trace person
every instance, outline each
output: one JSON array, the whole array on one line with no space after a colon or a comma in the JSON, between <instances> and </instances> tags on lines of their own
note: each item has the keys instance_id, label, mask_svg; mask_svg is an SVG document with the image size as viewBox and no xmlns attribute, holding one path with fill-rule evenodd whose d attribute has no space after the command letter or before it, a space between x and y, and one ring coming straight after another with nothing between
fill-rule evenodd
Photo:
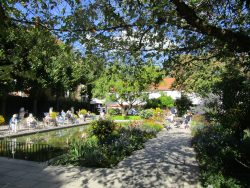
<instances>
[{"instance_id":1,"label":"person","mask_svg":"<svg viewBox=\"0 0 250 188\"><path fill-rule=\"evenodd\" d=\"M185 127L184 125L185 129L189 127L189 123L191 122L192 117L192 113L188 113L185 118L184 123Z\"/></svg>"},{"instance_id":2,"label":"person","mask_svg":"<svg viewBox=\"0 0 250 188\"><path fill-rule=\"evenodd\" d=\"M52 113L53 111L53 107L50 107L49 109L49 113Z\"/></svg>"},{"instance_id":3,"label":"person","mask_svg":"<svg viewBox=\"0 0 250 188\"><path fill-rule=\"evenodd\" d=\"M72 111L68 110L65 115L65 119L67 122L68 124L72 119L71 120L72 115L71 117L71 112Z\"/></svg>"},{"instance_id":4,"label":"person","mask_svg":"<svg viewBox=\"0 0 250 188\"><path fill-rule=\"evenodd\" d=\"M177 119L175 125L173 125L177 128L178 128L182 125L183 121L182 119Z\"/></svg>"},{"instance_id":5,"label":"person","mask_svg":"<svg viewBox=\"0 0 250 188\"><path fill-rule=\"evenodd\" d=\"M100 119L105 119L105 114L102 110L100 113Z\"/></svg>"},{"instance_id":6,"label":"person","mask_svg":"<svg viewBox=\"0 0 250 188\"><path fill-rule=\"evenodd\" d=\"M167 116L167 120L171 123L175 122L174 121L174 114L169 114L171 115Z\"/></svg>"},{"instance_id":7,"label":"person","mask_svg":"<svg viewBox=\"0 0 250 188\"><path fill-rule=\"evenodd\" d=\"M66 114L63 109L61 112L61 116L65 121L65 116Z\"/></svg>"},{"instance_id":8,"label":"person","mask_svg":"<svg viewBox=\"0 0 250 188\"><path fill-rule=\"evenodd\" d=\"M34 127L35 127L37 122L36 122L35 118L34 118L32 113L31 112L26 120L27 124L27 125L29 128Z\"/></svg>"},{"instance_id":9,"label":"person","mask_svg":"<svg viewBox=\"0 0 250 188\"><path fill-rule=\"evenodd\" d=\"M12 118L10 119L9 124L10 127L12 132L16 133L17 131L18 117L18 115L17 114L13 114Z\"/></svg>"},{"instance_id":10,"label":"person","mask_svg":"<svg viewBox=\"0 0 250 188\"><path fill-rule=\"evenodd\" d=\"M83 121L86 121L87 115L88 114L84 114L83 119Z\"/></svg>"},{"instance_id":11,"label":"person","mask_svg":"<svg viewBox=\"0 0 250 188\"><path fill-rule=\"evenodd\" d=\"M62 117L63 116L58 114L56 118L56 121L58 125L64 125L64 118Z\"/></svg>"},{"instance_id":12,"label":"person","mask_svg":"<svg viewBox=\"0 0 250 188\"><path fill-rule=\"evenodd\" d=\"M23 107L21 107L19 111L19 117L21 120L24 119L25 112L25 108Z\"/></svg>"},{"instance_id":13,"label":"person","mask_svg":"<svg viewBox=\"0 0 250 188\"><path fill-rule=\"evenodd\" d=\"M172 107L171 109L170 107L170 110L171 114L176 115L177 111L176 109Z\"/></svg>"},{"instance_id":14,"label":"person","mask_svg":"<svg viewBox=\"0 0 250 188\"><path fill-rule=\"evenodd\" d=\"M89 110L87 113L87 117L90 118L91 118L91 112Z\"/></svg>"},{"instance_id":15,"label":"person","mask_svg":"<svg viewBox=\"0 0 250 188\"><path fill-rule=\"evenodd\" d=\"M45 125L48 126L50 123L52 119L50 115L50 113L45 113L44 112L45 116L43 120Z\"/></svg>"}]
</instances>

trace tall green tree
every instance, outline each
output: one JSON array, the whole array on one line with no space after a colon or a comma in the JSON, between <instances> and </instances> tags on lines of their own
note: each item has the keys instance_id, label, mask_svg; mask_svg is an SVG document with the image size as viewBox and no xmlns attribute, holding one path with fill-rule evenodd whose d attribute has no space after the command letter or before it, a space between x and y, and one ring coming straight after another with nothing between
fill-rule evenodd
<instances>
[{"instance_id":1,"label":"tall green tree","mask_svg":"<svg viewBox=\"0 0 250 188\"><path fill-rule=\"evenodd\" d=\"M152 83L159 82L162 77L163 73L159 67L155 67L151 62L135 66L127 63L121 63L117 62L105 68L104 73L100 77L100 78L96 80L95 85L93 92L94 96L105 98L103 97L110 98L114 101L118 102L122 110L123 115L127 115L129 109L131 109L135 103L139 101L143 102L145 98L145 92L149 87Z\"/></svg>"},{"instance_id":2,"label":"tall green tree","mask_svg":"<svg viewBox=\"0 0 250 188\"><path fill-rule=\"evenodd\" d=\"M96 55L93 55L89 54L84 57L83 57L78 61L71 66L73 66L73 70L72 74L73 78L73 82L79 84L83 84L84 86L84 88L81 94L83 95L87 95L89 100L91 100L92 96L92 90L95 84L94 85L95 80L99 78L103 71L106 63L104 58Z\"/></svg>"},{"instance_id":3,"label":"tall green tree","mask_svg":"<svg viewBox=\"0 0 250 188\"><path fill-rule=\"evenodd\" d=\"M41 93L48 89L55 92L56 96L73 87L72 76L72 66L76 60L77 57L69 46L60 41L48 31L38 26L36 27L25 26L13 23L11 19L6 15L2 15L5 19L0 21L1 30L0 35L1 44L0 45L0 69L1 73L0 80L0 93L3 103L1 110L4 113L5 97L12 91L28 91L30 95L34 100L34 106L33 111L36 115L37 104L37 100Z\"/></svg>"}]
</instances>

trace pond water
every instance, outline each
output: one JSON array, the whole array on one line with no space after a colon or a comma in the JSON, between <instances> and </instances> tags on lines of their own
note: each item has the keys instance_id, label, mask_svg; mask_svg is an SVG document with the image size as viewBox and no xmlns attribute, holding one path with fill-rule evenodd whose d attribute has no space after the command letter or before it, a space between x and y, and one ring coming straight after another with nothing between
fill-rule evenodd
<instances>
[{"instance_id":1,"label":"pond water","mask_svg":"<svg viewBox=\"0 0 250 188\"><path fill-rule=\"evenodd\" d=\"M47 144L51 146L58 147L67 147L69 143L73 140L77 140L82 139L85 134L86 136L86 128L90 125L85 125L77 127L69 128L68 128L57 130L47 132L39 133L23 136L18 137L14 138L9 138L5 139L8 140L12 141L15 140L15 142L29 143L40 144Z\"/></svg>"}]
</instances>

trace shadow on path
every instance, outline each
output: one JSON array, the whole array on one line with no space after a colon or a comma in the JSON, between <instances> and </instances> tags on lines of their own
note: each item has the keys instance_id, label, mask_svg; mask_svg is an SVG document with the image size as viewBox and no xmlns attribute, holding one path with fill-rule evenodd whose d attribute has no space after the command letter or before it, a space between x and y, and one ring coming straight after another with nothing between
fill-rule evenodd
<instances>
[{"instance_id":1,"label":"shadow on path","mask_svg":"<svg viewBox=\"0 0 250 188\"><path fill-rule=\"evenodd\" d=\"M64 188L71 188L84 187L88 188L109 187L132 187L174 187L199 187L198 177L199 173L198 166L195 159L195 154L190 145L191 136L189 130L185 130L180 128L178 129L173 129L169 131L165 130L161 131L156 138L150 140L145 144L145 148L135 152L129 157L119 163L115 168L109 169L103 168L99 169L91 168L64 167L58 166L49 166L47 167L36 163L0 158L0 187L22 187L26 188L31 187L55 188L59 187Z\"/></svg>"}]
</instances>

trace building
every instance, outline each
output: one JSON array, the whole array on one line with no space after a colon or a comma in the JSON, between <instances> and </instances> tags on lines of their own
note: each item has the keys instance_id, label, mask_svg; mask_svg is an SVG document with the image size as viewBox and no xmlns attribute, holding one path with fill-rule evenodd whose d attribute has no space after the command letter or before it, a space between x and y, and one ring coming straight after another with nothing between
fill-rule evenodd
<instances>
[{"instance_id":1,"label":"building","mask_svg":"<svg viewBox=\"0 0 250 188\"><path fill-rule=\"evenodd\" d=\"M175 82L175 78L173 78L165 77L160 83L152 86L151 85L148 92L149 94L149 99L158 98L163 94L167 95L171 97L175 100L181 97L181 91L176 90L173 86L174 82Z\"/></svg>"},{"instance_id":2,"label":"building","mask_svg":"<svg viewBox=\"0 0 250 188\"><path fill-rule=\"evenodd\" d=\"M165 77L160 83L152 85L149 87L148 91L144 91L149 94L149 99L158 98L162 95L164 94L168 96L169 96L175 100L181 98L182 92L184 91L176 90L174 86L175 78ZM198 95L194 93L189 93L191 94L187 94L187 95L194 105L198 105L202 104L202 98L198 96ZM107 108L120 108L120 106L118 102L111 102L107 104ZM104 103L104 100L92 99L91 104L97 103L102 104ZM135 106L138 106L145 105L145 102L141 101L136 101ZM122 104L126 105L126 101Z\"/></svg>"}]
</instances>

